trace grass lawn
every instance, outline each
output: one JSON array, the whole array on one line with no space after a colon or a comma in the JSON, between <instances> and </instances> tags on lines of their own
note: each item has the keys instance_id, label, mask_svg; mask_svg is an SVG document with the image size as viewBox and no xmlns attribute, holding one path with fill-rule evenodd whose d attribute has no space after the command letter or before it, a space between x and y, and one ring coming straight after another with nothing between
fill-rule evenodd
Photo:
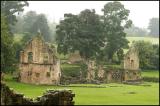
<instances>
[{"instance_id":1,"label":"grass lawn","mask_svg":"<svg viewBox=\"0 0 160 106\"><path fill-rule=\"evenodd\" d=\"M130 85L118 84L114 83L97 85L91 84L71 84L71 86L102 86L106 88L82 87L67 87L40 85L36 85L20 83L13 80L12 81L12 77L8 75L7 77L6 75L6 83L9 87L13 88L16 92L24 93L25 97L36 98L37 96L41 96L45 90L50 89L71 89L75 93L75 97L74 100L76 105L110 105L108 104L113 105L120 104L124 105L131 104L137 105L135 104L152 105L158 105L159 103L159 83L154 83L146 82L143 84L148 84L152 86L142 86ZM131 92L135 93L136 94L131 94Z\"/></svg>"},{"instance_id":2,"label":"grass lawn","mask_svg":"<svg viewBox=\"0 0 160 106\"><path fill-rule=\"evenodd\" d=\"M147 71L142 71L142 77L152 77L159 78L159 71L155 70L157 71L153 70L152 71L148 70L150 71L145 70Z\"/></svg>"}]
</instances>

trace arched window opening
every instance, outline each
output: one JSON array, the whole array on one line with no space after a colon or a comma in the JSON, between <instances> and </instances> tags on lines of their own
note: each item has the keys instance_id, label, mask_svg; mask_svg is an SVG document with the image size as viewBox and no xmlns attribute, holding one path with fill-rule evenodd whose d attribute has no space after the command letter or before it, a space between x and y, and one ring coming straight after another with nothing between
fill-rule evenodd
<instances>
[{"instance_id":1,"label":"arched window opening","mask_svg":"<svg viewBox=\"0 0 160 106\"><path fill-rule=\"evenodd\" d=\"M135 66L134 65L134 60L131 60L131 67Z\"/></svg>"},{"instance_id":2,"label":"arched window opening","mask_svg":"<svg viewBox=\"0 0 160 106\"><path fill-rule=\"evenodd\" d=\"M33 53L32 52L28 52L28 61L30 64L33 60Z\"/></svg>"}]
</instances>

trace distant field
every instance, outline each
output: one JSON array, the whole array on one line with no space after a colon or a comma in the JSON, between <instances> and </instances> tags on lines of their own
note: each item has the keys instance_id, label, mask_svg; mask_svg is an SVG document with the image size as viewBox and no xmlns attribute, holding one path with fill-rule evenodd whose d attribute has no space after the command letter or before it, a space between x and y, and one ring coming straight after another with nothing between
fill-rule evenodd
<instances>
[{"instance_id":1,"label":"distant field","mask_svg":"<svg viewBox=\"0 0 160 106\"><path fill-rule=\"evenodd\" d=\"M131 44L133 40L134 41L143 40L148 41L154 44L159 44L159 38L151 37L126 37L130 42ZM14 40L17 41L21 40L23 36L23 34L15 34L14 36Z\"/></svg>"},{"instance_id":2,"label":"distant field","mask_svg":"<svg viewBox=\"0 0 160 106\"><path fill-rule=\"evenodd\" d=\"M130 42L129 46L132 42L133 41L137 41L142 40L151 42L153 44L159 44L159 38L149 37L126 37Z\"/></svg>"}]
</instances>

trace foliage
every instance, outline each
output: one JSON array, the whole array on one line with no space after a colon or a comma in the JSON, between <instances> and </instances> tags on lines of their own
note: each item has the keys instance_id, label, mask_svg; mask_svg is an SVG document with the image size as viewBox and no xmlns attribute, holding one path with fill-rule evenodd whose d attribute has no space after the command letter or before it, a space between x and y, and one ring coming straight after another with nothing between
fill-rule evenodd
<instances>
[{"instance_id":1,"label":"foliage","mask_svg":"<svg viewBox=\"0 0 160 106\"><path fill-rule=\"evenodd\" d=\"M56 30L57 35L56 42L57 40L58 48L58 52L61 53L66 54L70 52L73 52L77 50L79 51L81 56L85 59L89 59L95 56L99 49L103 44L103 40L102 27L101 27L102 25L100 21L99 17L96 13L95 15L95 10L91 10L87 9L83 11L78 15L69 14L65 14L64 16L64 20L61 20L59 25L57 25L57 32Z\"/></svg>"},{"instance_id":2,"label":"foliage","mask_svg":"<svg viewBox=\"0 0 160 106\"><path fill-rule=\"evenodd\" d=\"M150 35L152 35L154 37L159 37L159 18L154 18L150 19L150 20L148 28L150 31Z\"/></svg>"},{"instance_id":3,"label":"foliage","mask_svg":"<svg viewBox=\"0 0 160 106\"><path fill-rule=\"evenodd\" d=\"M28 2L26 1L1 1L1 13L3 13L6 17L8 23L13 25L13 23L14 25L16 21L16 17L15 13L23 12L24 8L23 10L24 6L29 6Z\"/></svg>"},{"instance_id":4,"label":"foliage","mask_svg":"<svg viewBox=\"0 0 160 106\"><path fill-rule=\"evenodd\" d=\"M13 40L12 41L13 37L9 30L9 26L6 18L4 15L1 15L1 67L2 71L6 71L7 69L7 71L13 67L13 63L15 62L15 56L14 58L15 54Z\"/></svg>"},{"instance_id":5,"label":"foliage","mask_svg":"<svg viewBox=\"0 0 160 106\"><path fill-rule=\"evenodd\" d=\"M81 63L82 64L75 64L77 65L73 64L62 64L61 70L62 68L62 74L66 76L75 77L77 77L78 78L80 74L80 70L82 73L82 75L85 79L86 73L86 65Z\"/></svg>"},{"instance_id":6,"label":"foliage","mask_svg":"<svg viewBox=\"0 0 160 106\"><path fill-rule=\"evenodd\" d=\"M11 31L14 33L20 33L18 34L23 33L24 29L24 20L22 15L20 15L16 17L17 19L17 23L16 21L15 25L11 25Z\"/></svg>"},{"instance_id":7,"label":"foliage","mask_svg":"<svg viewBox=\"0 0 160 106\"><path fill-rule=\"evenodd\" d=\"M22 17L24 21L24 26L23 24L24 30L23 28L24 32L31 32L31 29L33 28L31 28L37 19L37 13L34 11L30 11L28 12Z\"/></svg>"},{"instance_id":8,"label":"foliage","mask_svg":"<svg viewBox=\"0 0 160 106\"><path fill-rule=\"evenodd\" d=\"M16 62L17 64L16 57L16 50L14 49L18 49L17 44L16 45L13 41L13 34L11 32L11 25L14 25L16 21L16 16L15 14L23 11L24 6L28 6L29 5L27 1L1 1L1 65L2 71L14 71L16 68Z\"/></svg>"},{"instance_id":9,"label":"foliage","mask_svg":"<svg viewBox=\"0 0 160 106\"><path fill-rule=\"evenodd\" d=\"M123 49L119 49L117 52L117 54L119 65L123 60L124 54Z\"/></svg>"},{"instance_id":10,"label":"foliage","mask_svg":"<svg viewBox=\"0 0 160 106\"><path fill-rule=\"evenodd\" d=\"M153 45L149 42L141 41L136 41L132 43L134 44L133 45L138 49L139 55L140 64L140 68L145 69L158 69L159 67L159 45Z\"/></svg>"},{"instance_id":11,"label":"foliage","mask_svg":"<svg viewBox=\"0 0 160 106\"><path fill-rule=\"evenodd\" d=\"M104 27L104 32L106 36L106 39L107 43L105 49L107 55L109 60L112 60L112 58L115 52L116 52L120 49L129 47L128 46L128 42L129 43L127 39L125 38L126 34L124 31L124 28L129 28L131 26L132 22L131 20L128 20L129 12L129 10L125 9L123 5L119 2L110 2L106 4L102 10L104 14L103 13ZM123 23L124 25L121 24Z\"/></svg>"},{"instance_id":12,"label":"foliage","mask_svg":"<svg viewBox=\"0 0 160 106\"><path fill-rule=\"evenodd\" d=\"M50 42L51 40L51 35L49 34L53 34L50 31L46 16L43 14L38 14L34 11L30 11L28 12L24 15L19 17L18 20L18 21L15 26L12 27L12 29L13 29L15 33L29 33L26 35L29 35L29 38L35 36L40 29L40 31L45 40L46 41ZM26 38L28 37L24 37L24 39ZM27 38L26 40L28 40Z\"/></svg>"},{"instance_id":13,"label":"foliage","mask_svg":"<svg viewBox=\"0 0 160 106\"><path fill-rule=\"evenodd\" d=\"M49 34L49 28L46 16L43 14L39 14L37 17L37 19L34 23L32 27L31 25L30 32L30 33L35 34L33 35L37 34L37 32L39 29L42 35L46 41L50 41L50 34L49 36L50 32Z\"/></svg>"}]
</instances>

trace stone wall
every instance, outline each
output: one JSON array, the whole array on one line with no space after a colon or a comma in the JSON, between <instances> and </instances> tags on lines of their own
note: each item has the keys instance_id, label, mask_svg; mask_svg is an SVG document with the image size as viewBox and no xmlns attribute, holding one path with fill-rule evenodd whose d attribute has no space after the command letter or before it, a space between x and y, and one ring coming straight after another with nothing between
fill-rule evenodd
<instances>
[{"instance_id":1,"label":"stone wall","mask_svg":"<svg viewBox=\"0 0 160 106\"><path fill-rule=\"evenodd\" d=\"M107 79L106 77L107 80L107 83L114 82L122 82L124 79L124 71L120 70L110 70L105 73L107 73L106 75Z\"/></svg>"},{"instance_id":2,"label":"stone wall","mask_svg":"<svg viewBox=\"0 0 160 106\"><path fill-rule=\"evenodd\" d=\"M138 51L133 47L131 47L124 57L124 69L131 70L139 70L139 62Z\"/></svg>"},{"instance_id":3,"label":"stone wall","mask_svg":"<svg viewBox=\"0 0 160 106\"><path fill-rule=\"evenodd\" d=\"M44 41L41 35L36 35L38 36L35 36L29 41L28 42L25 46L25 47L22 52L21 50L20 57L20 62L19 66L20 72L20 81L25 83L38 84L45 84L56 85L60 83L61 72L60 67L60 60L58 59L57 58L55 54L56 54L56 51L52 50Z\"/></svg>"},{"instance_id":4,"label":"stone wall","mask_svg":"<svg viewBox=\"0 0 160 106\"><path fill-rule=\"evenodd\" d=\"M68 58L68 63L74 63L82 61L82 59L79 53L80 52L74 52L76 53L71 53L69 57Z\"/></svg>"},{"instance_id":5,"label":"stone wall","mask_svg":"<svg viewBox=\"0 0 160 106\"><path fill-rule=\"evenodd\" d=\"M51 64L53 64L54 61L53 60L55 59L53 55L53 52L49 47L44 41L41 37L41 35L38 35L34 37L29 41L27 43L25 46L26 47L22 50L24 51L21 51L20 56L20 62L23 63L29 63L28 57L29 53L33 53L31 54L32 56L32 62L30 63L35 63L44 64L44 61L45 55L48 60L46 63Z\"/></svg>"},{"instance_id":6,"label":"stone wall","mask_svg":"<svg viewBox=\"0 0 160 106\"><path fill-rule=\"evenodd\" d=\"M73 94L71 90L48 90L42 95L44 96L39 97L38 96L35 100L24 97L24 95L19 93L14 93L16 92L12 90L14 89L11 89L3 83L1 83L1 105L74 105L73 96L74 98L75 94Z\"/></svg>"},{"instance_id":7,"label":"stone wall","mask_svg":"<svg viewBox=\"0 0 160 106\"><path fill-rule=\"evenodd\" d=\"M20 81L25 83L40 84L59 84L60 82L61 71L60 70L60 63L58 60L57 63L54 65L49 65L45 64L47 65L35 64L21 64L20 69L21 70L20 73Z\"/></svg>"}]
</instances>

